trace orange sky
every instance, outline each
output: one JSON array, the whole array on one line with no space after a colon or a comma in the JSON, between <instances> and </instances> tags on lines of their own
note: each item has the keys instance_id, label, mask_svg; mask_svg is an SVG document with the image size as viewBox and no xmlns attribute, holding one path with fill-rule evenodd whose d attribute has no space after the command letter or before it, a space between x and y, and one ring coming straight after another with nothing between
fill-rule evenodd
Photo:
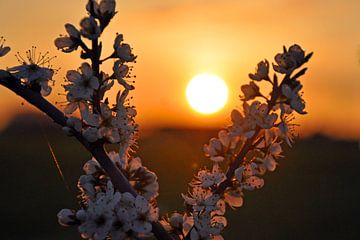
<instances>
[{"instance_id":1,"label":"orange sky","mask_svg":"<svg viewBox=\"0 0 360 240\"><path fill-rule=\"evenodd\" d=\"M116 32L124 33L126 42L130 42L139 58L134 70L137 77L134 103L137 107L139 114L137 121L144 127L167 127L171 126L192 127L222 127L228 123L230 109L240 105L238 98L241 85L249 81L247 74L254 71L256 64L264 58L271 60L276 53L281 51L282 45L299 44L305 49L316 53L308 65L309 70L303 80L308 115L296 119L301 125L300 131L302 135L320 132L333 136L360 139L360 13L360 0L342 0L277 0L273 1L257 0L152 0L118 1L117 8L119 12L104 36L104 55L111 53L113 38ZM65 34L64 25L67 21L76 25L85 14L84 6L87 1L24 0L0 1L0 35L7 37L7 42L13 49L12 54L0 59L0 69L17 64L13 54L17 51L23 52L34 44L43 50L48 50L59 57L52 63L62 69L56 76L56 87L54 93L61 92L61 85L65 72L70 69L76 69L81 63L77 54L64 54L57 51L52 42L60 34ZM191 109L185 99L185 88L188 81L195 75L203 72L217 74L223 78L229 86L230 94L229 101L224 109L214 115L200 115ZM0 88L0 126L4 127L12 117L29 109L29 105L22 108L20 99L5 89ZM59 100L59 97L53 94L51 101Z\"/></svg>"}]
</instances>

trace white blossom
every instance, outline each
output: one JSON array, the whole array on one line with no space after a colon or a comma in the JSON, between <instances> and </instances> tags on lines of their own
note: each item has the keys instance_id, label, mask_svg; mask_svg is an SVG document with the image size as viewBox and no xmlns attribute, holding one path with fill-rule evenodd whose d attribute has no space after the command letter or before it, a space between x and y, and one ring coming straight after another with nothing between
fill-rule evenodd
<instances>
[{"instance_id":1,"label":"white blossom","mask_svg":"<svg viewBox=\"0 0 360 240\"><path fill-rule=\"evenodd\" d=\"M214 164L211 172L207 170L201 170L197 173L196 178L193 182L193 184L198 184L202 186L203 188L207 188L220 183L223 182L226 178L225 174L222 171L218 164Z\"/></svg>"},{"instance_id":2,"label":"white blossom","mask_svg":"<svg viewBox=\"0 0 360 240\"><path fill-rule=\"evenodd\" d=\"M113 70L116 78L119 84L120 84L128 90L133 90L134 88L134 86L130 85L124 78L128 77L129 70L129 66L128 66L121 61L122 60L118 60L114 62L114 65Z\"/></svg>"},{"instance_id":3,"label":"white blossom","mask_svg":"<svg viewBox=\"0 0 360 240\"><path fill-rule=\"evenodd\" d=\"M138 195L135 200L136 218L132 221L132 225L131 227L133 231L140 233L150 233L152 229L152 227L151 222L155 220L157 217L152 215L150 212L150 209L148 201L143 197L139 195Z\"/></svg>"},{"instance_id":4,"label":"white blossom","mask_svg":"<svg viewBox=\"0 0 360 240\"><path fill-rule=\"evenodd\" d=\"M94 76L93 71L91 67L88 63L82 63L81 67L79 68L80 72L73 70L69 70L66 75L67 80L71 83L64 86L65 90L68 91L67 97L70 102L70 104L79 100L90 100L93 95L95 90L99 89L99 82L98 77ZM69 107L68 113L72 113L71 110L75 111L78 105L73 106Z\"/></svg>"},{"instance_id":5,"label":"white blossom","mask_svg":"<svg viewBox=\"0 0 360 240\"><path fill-rule=\"evenodd\" d=\"M97 39L100 35L101 31L95 19L91 16L90 17L86 17L82 19L80 23L81 29L80 31L82 36L83 36L91 40L93 40Z\"/></svg>"},{"instance_id":6,"label":"white blossom","mask_svg":"<svg viewBox=\"0 0 360 240\"><path fill-rule=\"evenodd\" d=\"M66 25L65 23L65 28L69 36L61 36L55 39L55 46L59 49L60 49L64 52L69 53L77 49L80 43L80 32L71 24L67 23Z\"/></svg>"},{"instance_id":7,"label":"white blossom","mask_svg":"<svg viewBox=\"0 0 360 240\"><path fill-rule=\"evenodd\" d=\"M136 57L132 52L132 50L129 44L123 43L123 36L122 34L118 34L115 39L114 44L115 53L116 57L120 58L121 61L126 62L133 62L136 58Z\"/></svg>"},{"instance_id":8,"label":"white blossom","mask_svg":"<svg viewBox=\"0 0 360 240\"><path fill-rule=\"evenodd\" d=\"M191 192L187 195L181 194L184 199L186 204L190 205L192 206L194 211L198 212L202 211L209 212L213 211L217 209L216 205L220 198L218 194L214 194L209 190L205 189L198 186L194 186Z\"/></svg>"},{"instance_id":9,"label":"white blossom","mask_svg":"<svg viewBox=\"0 0 360 240\"><path fill-rule=\"evenodd\" d=\"M301 48L300 46L295 44L291 46L288 50L287 52L285 48L284 49L284 53L280 53L275 56L275 60L277 64L277 65L273 64L273 67L276 72L288 74L290 73L297 68L307 61L305 57L305 53L304 52Z\"/></svg>"},{"instance_id":10,"label":"white blossom","mask_svg":"<svg viewBox=\"0 0 360 240\"><path fill-rule=\"evenodd\" d=\"M268 105L264 103L260 103L259 101L255 101L251 103L251 105L244 104L244 109L246 117L246 123L244 123L248 125L248 128L255 128L255 124L263 128L267 129L272 128L277 118L278 117L276 113L273 113L269 114L269 112Z\"/></svg>"},{"instance_id":11,"label":"white blossom","mask_svg":"<svg viewBox=\"0 0 360 240\"><path fill-rule=\"evenodd\" d=\"M116 4L115 0L102 0L99 5L99 11L102 15L107 14L108 14L112 16L115 14L115 10Z\"/></svg>"},{"instance_id":12,"label":"white blossom","mask_svg":"<svg viewBox=\"0 0 360 240\"><path fill-rule=\"evenodd\" d=\"M241 89L244 95L243 98L244 102L245 101L251 100L258 96L261 96L260 90L258 86L252 81L248 84L243 85L242 84Z\"/></svg>"},{"instance_id":13,"label":"white blossom","mask_svg":"<svg viewBox=\"0 0 360 240\"><path fill-rule=\"evenodd\" d=\"M110 20L115 14L115 10L116 4L115 0L101 0L100 2L96 0L93 0L89 1L86 7L87 11L90 13L91 13L90 4L94 5L93 6L93 11L94 17L101 18L99 19L106 18L111 18L107 20Z\"/></svg>"},{"instance_id":14,"label":"white blossom","mask_svg":"<svg viewBox=\"0 0 360 240\"><path fill-rule=\"evenodd\" d=\"M220 236L221 231L226 227L227 223L227 221L225 217L221 216L216 216L212 217L208 214L201 214L199 215L195 215L194 218L194 224L195 228L192 229L190 235L191 240L212 239L220 239L215 237Z\"/></svg>"},{"instance_id":15,"label":"white blossom","mask_svg":"<svg viewBox=\"0 0 360 240\"><path fill-rule=\"evenodd\" d=\"M119 192L114 193L114 189L110 181L108 181L106 190L105 194L101 192L96 195L96 199L92 200L88 200L88 205L86 209L79 210L76 214L81 223L78 228L83 238L87 239L102 240L108 235L112 228L114 214L113 210L115 206L120 200L121 196Z\"/></svg>"},{"instance_id":16,"label":"white blossom","mask_svg":"<svg viewBox=\"0 0 360 240\"><path fill-rule=\"evenodd\" d=\"M158 196L159 186L156 174L152 172L145 167L142 166L141 159L138 157L134 158L130 158L128 161L128 164L124 170L128 173L128 177L130 184L134 187L137 192L148 200L151 200Z\"/></svg>"},{"instance_id":17,"label":"white blossom","mask_svg":"<svg viewBox=\"0 0 360 240\"><path fill-rule=\"evenodd\" d=\"M269 75L269 62L266 60L264 61L259 62L256 69L256 73L254 74L249 74L249 77L253 80L259 81L264 80L268 80L269 78L268 73Z\"/></svg>"},{"instance_id":18,"label":"white blossom","mask_svg":"<svg viewBox=\"0 0 360 240\"><path fill-rule=\"evenodd\" d=\"M287 97L290 103L291 108L295 110L297 112L301 114L305 114L306 112L304 111L305 105L304 101L299 94L299 92L302 88L302 85L299 83L293 90L289 85L285 84L283 85L281 90L282 90L283 95Z\"/></svg>"},{"instance_id":19,"label":"white blossom","mask_svg":"<svg viewBox=\"0 0 360 240\"><path fill-rule=\"evenodd\" d=\"M36 54L36 47L32 47L32 49L26 52L26 60L18 53L16 56L21 65L10 68L7 69L12 75L19 79L23 79L25 84L31 88L35 89L39 88L39 92L44 96L48 96L51 92L52 88L49 86L49 82L52 78L55 72L50 65L50 61L54 58L48 57L48 52L44 54L39 53L39 55Z\"/></svg>"}]
</instances>

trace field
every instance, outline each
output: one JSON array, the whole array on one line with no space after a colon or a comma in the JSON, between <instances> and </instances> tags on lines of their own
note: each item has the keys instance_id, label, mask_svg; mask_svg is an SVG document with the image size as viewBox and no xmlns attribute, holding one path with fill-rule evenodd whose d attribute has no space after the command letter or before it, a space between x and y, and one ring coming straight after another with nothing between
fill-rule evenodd
<instances>
[{"instance_id":1,"label":"field","mask_svg":"<svg viewBox=\"0 0 360 240\"><path fill-rule=\"evenodd\" d=\"M264 188L255 192L246 192L244 206L236 211L228 210L230 224L225 234L225 239L358 239L360 232L360 189L360 154L358 142L338 141L321 136L315 136L308 139L300 139L293 148L285 150L285 158L281 159L277 171L266 175ZM76 229L65 229L57 224L56 213L62 208L77 208L76 182L81 172L82 164L91 157L75 140L65 137L61 131L42 117L26 115L16 120L0 134L0 187L1 191L0 206L1 239L9 240L26 239L43 240L41 239L64 240L79 239ZM139 143L139 153L145 165L158 174L160 186L159 206L163 212L182 208L181 192L185 192L187 183L196 169L204 164L206 160L202 153L202 146L208 139L216 134L216 130L176 129L160 129L151 131L143 131ZM70 192L62 181L49 151L46 138L48 139L60 163Z\"/></svg>"}]
</instances>

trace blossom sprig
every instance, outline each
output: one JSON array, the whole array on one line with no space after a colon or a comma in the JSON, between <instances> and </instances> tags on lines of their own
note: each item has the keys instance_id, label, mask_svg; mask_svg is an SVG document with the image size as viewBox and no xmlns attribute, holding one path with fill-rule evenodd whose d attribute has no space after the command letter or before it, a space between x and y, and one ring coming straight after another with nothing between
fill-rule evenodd
<instances>
[{"instance_id":1,"label":"blossom sprig","mask_svg":"<svg viewBox=\"0 0 360 240\"><path fill-rule=\"evenodd\" d=\"M93 144L116 144L119 152L111 152L107 154L116 168L121 171L137 194L126 192L121 193L114 189L109 177L98 161L94 158L85 163L83 169L86 173L79 178L78 184L81 207L79 211L64 209L58 213L59 223L64 226L76 225L82 237L86 239L137 239L152 235L152 224L158 220L158 210L156 200L159 188L156 174L152 172L142 165L141 159L135 155L134 149L137 139L138 126L135 121L136 109L130 103L129 93L134 89L131 71L132 65L136 58L129 44L124 43L124 37L120 34L116 35L113 43L114 53L108 57L101 60L102 44L100 40L102 33L115 13L115 1L107 0L97 1L89 0L86 9L89 15L80 21L80 30L76 29L72 24L66 24L65 27L69 35L55 39L55 45L64 52L68 53L74 51L80 46L83 51L80 56L84 60L90 59L90 63L84 61L77 70L71 70L67 71L64 87L66 94L66 103L64 112L68 118L66 125L63 129L68 135L80 134L89 142ZM114 59L113 67L111 72L102 71L101 64L110 59ZM111 103L106 94L116 86L119 87L115 102ZM87 46L83 39L91 40L91 47Z\"/></svg>"},{"instance_id":2,"label":"blossom sprig","mask_svg":"<svg viewBox=\"0 0 360 240\"><path fill-rule=\"evenodd\" d=\"M82 59L91 59L91 64L86 62L82 63L78 70L69 70L66 75L66 83L64 86L67 101L64 113L71 117L72 119L64 130L71 135L73 131L80 132L89 142L104 141L108 143L116 143L130 146L136 141L134 141L138 127L134 120L136 113L135 108L129 104L128 96L130 91L134 89L131 72L132 68L129 64L135 61L135 56L132 52L130 45L123 43L123 35L117 34L114 41L114 53L109 57L101 60L101 54L102 44L99 40L102 33L112 18L115 14L115 1L109 0L96 1L90 0L85 8L90 16L83 18L80 22L80 30L69 23L65 25L66 30L70 36L61 36L55 40L55 45L60 49L67 53L74 51L80 46L83 48ZM124 89L119 91L115 103L111 104L105 94L115 86L115 81ZM111 73L106 73L100 69L100 65L105 61L110 59L115 59L114 65ZM81 38L86 38L92 41L92 48L88 47ZM77 121L77 128L74 128L74 121ZM80 112L80 118L77 117Z\"/></svg>"},{"instance_id":3,"label":"blossom sprig","mask_svg":"<svg viewBox=\"0 0 360 240\"><path fill-rule=\"evenodd\" d=\"M225 214L227 204L232 208L242 207L244 200L244 192L262 188L265 184L262 176L268 171L274 171L278 164L278 159L282 157L282 144L286 141L290 146L294 139L294 113L305 114L305 104L300 91L302 87L299 79L306 71L306 67L295 73L295 70L300 68L311 58L312 53L306 55L300 46L295 44L288 49L284 48L284 52L276 55L273 65L274 77L270 78L270 65L267 59L258 63L255 74L249 74L251 81L240 88L243 93L239 98L243 103L243 109L234 109L231 113L231 125L226 129L220 130L217 138L212 138L204 147L205 156L209 158L212 165L212 170L202 169L197 173L189 184L190 188L188 193L183 195L187 211L182 214L178 213L162 220L164 227L178 239L189 239L193 240L208 239L223 239L221 233L227 225ZM267 96L261 93L256 81L265 81L272 85L272 89ZM283 75L283 80L278 82L278 74ZM176 224L172 223L172 218L177 219Z\"/></svg>"}]
</instances>

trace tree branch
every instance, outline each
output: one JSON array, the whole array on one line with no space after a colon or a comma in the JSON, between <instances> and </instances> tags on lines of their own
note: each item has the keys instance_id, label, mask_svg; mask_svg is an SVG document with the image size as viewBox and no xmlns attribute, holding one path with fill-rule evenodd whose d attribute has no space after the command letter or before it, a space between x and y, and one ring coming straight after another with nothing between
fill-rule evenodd
<instances>
[{"instance_id":1,"label":"tree branch","mask_svg":"<svg viewBox=\"0 0 360 240\"><path fill-rule=\"evenodd\" d=\"M0 84L7 88L34 106L47 115L56 123L62 126L66 126L67 117L62 112L36 92L21 84L19 80L6 71L0 69ZM104 148L104 144L102 142L98 141L94 143L90 143L78 132L74 131L74 136L96 159L109 176L114 186L121 192L128 192L137 197L137 194L121 171L117 168L108 156ZM157 239L166 240L173 240L159 222L152 222L152 231Z\"/></svg>"}]
</instances>

